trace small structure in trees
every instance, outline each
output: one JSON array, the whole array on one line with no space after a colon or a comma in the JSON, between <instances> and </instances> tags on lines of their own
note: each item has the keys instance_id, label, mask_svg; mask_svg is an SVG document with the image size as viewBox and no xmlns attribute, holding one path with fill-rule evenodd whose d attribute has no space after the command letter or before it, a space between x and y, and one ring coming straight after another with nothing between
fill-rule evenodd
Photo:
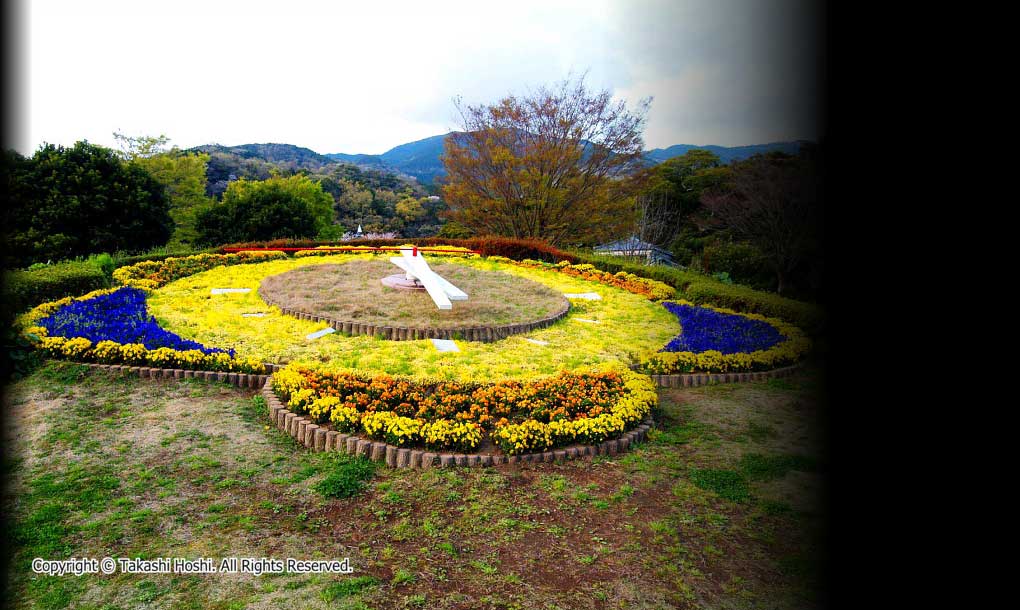
<instances>
[{"instance_id":1,"label":"small structure in trees","mask_svg":"<svg viewBox=\"0 0 1020 610\"><path fill-rule=\"evenodd\" d=\"M675 266L676 264L673 256L668 250L639 239L635 235L628 238L597 246L593 249L596 254L630 257L644 259L645 264L661 264Z\"/></svg>"}]
</instances>

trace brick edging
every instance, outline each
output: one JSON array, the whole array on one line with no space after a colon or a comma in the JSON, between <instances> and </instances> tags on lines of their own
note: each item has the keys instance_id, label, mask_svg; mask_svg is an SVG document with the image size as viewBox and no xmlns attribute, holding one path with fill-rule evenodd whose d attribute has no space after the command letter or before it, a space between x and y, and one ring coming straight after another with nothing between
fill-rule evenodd
<instances>
[{"instance_id":1,"label":"brick edging","mask_svg":"<svg viewBox=\"0 0 1020 610\"><path fill-rule=\"evenodd\" d=\"M304 446L314 451L338 451L354 455L362 455L375 461L385 462L391 468L430 468L461 466L487 466L528 462L552 462L598 455L615 455L646 439L647 433L653 422L649 416L641 424L617 438L595 445L578 445L556 449L540 453L532 453L513 456L447 453L401 447L323 428L307 417L288 410L272 390L271 377L262 388L262 394L268 405L270 420L282 431L288 434Z\"/></svg>"},{"instance_id":2,"label":"brick edging","mask_svg":"<svg viewBox=\"0 0 1020 610\"><path fill-rule=\"evenodd\" d=\"M265 385L271 375L263 375L233 372L198 371L187 369L170 369L125 365L72 362L75 364L126 375L144 378L186 379L191 378L203 379L209 381L217 381L226 382L239 387L258 389Z\"/></svg>"},{"instance_id":3,"label":"brick edging","mask_svg":"<svg viewBox=\"0 0 1020 610\"><path fill-rule=\"evenodd\" d=\"M386 340L394 340L398 341L428 339L454 339L456 334L465 341L494 342L517 334L521 334L550 326L567 315L571 308L569 300L564 297L561 309L550 315L535 321L494 326L480 326L446 329L376 325L352 321L335 319L290 308L264 294L260 285L257 293L267 304L279 308L282 313L303 320L325 323L339 332L354 335L380 336Z\"/></svg>"},{"instance_id":4,"label":"brick edging","mask_svg":"<svg viewBox=\"0 0 1020 610\"><path fill-rule=\"evenodd\" d=\"M735 373L712 374L706 373L674 374L663 375L657 374L648 374L659 387L671 388L684 387L694 387L713 384L759 381L775 378L788 377L802 367L803 363L796 364L767 371Z\"/></svg>"}]
</instances>

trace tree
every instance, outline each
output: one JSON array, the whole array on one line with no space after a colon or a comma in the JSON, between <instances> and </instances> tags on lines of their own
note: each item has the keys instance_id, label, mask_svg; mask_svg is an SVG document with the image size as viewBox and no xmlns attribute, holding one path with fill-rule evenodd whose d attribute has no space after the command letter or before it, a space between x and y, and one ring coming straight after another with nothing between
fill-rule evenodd
<instances>
[{"instance_id":1,"label":"tree","mask_svg":"<svg viewBox=\"0 0 1020 610\"><path fill-rule=\"evenodd\" d=\"M729 168L722 166L719 157L710 151L699 149L692 149L683 155L671 159L645 170L640 194L635 198L636 220L634 234L644 241L670 247L680 235L690 233L693 228L703 223L691 220L700 210L700 199L703 192L722 183L728 174Z\"/></svg>"},{"instance_id":2,"label":"tree","mask_svg":"<svg viewBox=\"0 0 1020 610\"><path fill-rule=\"evenodd\" d=\"M421 202L411 194L407 194L395 203L395 213L409 223L417 221L426 215L426 211Z\"/></svg>"},{"instance_id":3,"label":"tree","mask_svg":"<svg viewBox=\"0 0 1020 610\"><path fill-rule=\"evenodd\" d=\"M492 105L458 106L463 122L463 132L451 134L445 141L443 160L447 173L441 191L448 206L447 217L478 233L545 239L552 243L589 243L619 232L630 219L627 182L616 179L629 171L642 154L643 144L641 135L651 99L641 101L636 111L629 111L623 102L613 102L610 91L588 92L581 77L575 84L568 79L552 89L543 87L528 97L509 96Z\"/></svg>"},{"instance_id":4,"label":"tree","mask_svg":"<svg viewBox=\"0 0 1020 610\"><path fill-rule=\"evenodd\" d=\"M114 132L113 136L119 147L118 155L127 162L150 157L168 152L167 146L171 140L164 134L157 136L128 136L119 132Z\"/></svg>"},{"instance_id":5,"label":"tree","mask_svg":"<svg viewBox=\"0 0 1020 610\"><path fill-rule=\"evenodd\" d=\"M236 189L232 195L229 188L222 202L212 205L198 212L196 226L200 243L219 244L252 241L262 241L283 238L315 237L317 219L308 203L279 181L270 180Z\"/></svg>"},{"instance_id":6,"label":"tree","mask_svg":"<svg viewBox=\"0 0 1020 610\"><path fill-rule=\"evenodd\" d=\"M471 230L458 223L455 221L449 221L443 225L438 233L439 238L440 237L456 239L467 238L474 236Z\"/></svg>"},{"instance_id":7,"label":"tree","mask_svg":"<svg viewBox=\"0 0 1020 610\"><path fill-rule=\"evenodd\" d=\"M810 253L820 245L820 230L821 208L818 169L813 159L807 156L793 157L779 153L760 155L732 165L731 177L724 187L707 192L701 199L717 225L729 229L758 248L776 275L778 293L783 295L788 286L788 277Z\"/></svg>"},{"instance_id":8,"label":"tree","mask_svg":"<svg viewBox=\"0 0 1020 610\"><path fill-rule=\"evenodd\" d=\"M10 189L4 219L5 240L10 252L8 264L26 264L71 258L101 252L146 250L166 243L174 227L169 211L169 202L164 187L138 166L123 163L113 150L80 141L70 148L45 143L28 160L10 151L3 159Z\"/></svg>"},{"instance_id":9,"label":"tree","mask_svg":"<svg viewBox=\"0 0 1020 610\"><path fill-rule=\"evenodd\" d=\"M176 226L170 241L171 246L193 244L197 238L195 226L195 215L197 210L208 205L211 201L206 195L206 171L211 156L204 153L186 153L175 147L167 149L169 141L166 135L129 137L118 132L113 134L121 148L120 155L125 161L140 166L165 187L170 201L170 214Z\"/></svg>"},{"instance_id":10,"label":"tree","mask_svg":"<svg viewBox=\"0 0 1020 610\"><path fill-rule=\"evenodd\" d=\"M230 183L223 195L223 204L247 201L256 193L262 191L273 193L285 193L300 201L304 202L312 215L314 228L302 236L329 239L335 235L335 215L333 198L322 189L321 185L304 175L296 175L285 177L274 175L267 180L257 181L241 179Z\"/></svg>"},{"instance_id":11,"label":"tree","mask_svg":"<svg viewBox=\"0 0 1020 610\"><path fill-rule=\"evenodd\" d=\"M342 192L337 201L339 217L350 219L350 224L365 224L368 218L374 215L372 191L358 183L345 179L341 179L340 184Z\"/></svg>"}]
</instances>

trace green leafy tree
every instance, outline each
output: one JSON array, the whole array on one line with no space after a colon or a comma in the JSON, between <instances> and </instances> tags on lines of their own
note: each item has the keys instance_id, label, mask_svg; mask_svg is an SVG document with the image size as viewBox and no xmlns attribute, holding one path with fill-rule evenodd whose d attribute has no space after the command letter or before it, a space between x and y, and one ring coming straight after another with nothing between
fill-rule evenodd
<instances>
[{"instance_id":1,"label":"green leafy tree","mask_svg":"<svg viewBox=\"0 0 1020 610\"><path fill-rule=\"evenodd\" d=\"M471 230L455 221L449 221L443 225L438 233L438 237L453 238L451 239L468 238L474 236L474 234Z\"/></svg>"},{"instance_id":2,"label":"green leafy tree","mask_svg":"<svg viewBox=\"0 0 1020 610\"><path fill-rule=\"evenodd\" d=\"M335 232L335 221L334 200L322 187L319 183L304 175L296 175L284 177L277 174L266 180L256 181L242 179L229 184L223 196L223 203L227 204L246 200L258 192L287 193L296 199L305 203L313 216L314 230L303 235L309 237L321 237L329 240Z\"/></svg>"},{"instance_id":3,"label":"green leafy tree","mask_svg":"<svg viewBox=\"0 0 1020 610\"><path fill-rule=\"evenodd\" d=\"M700 197L705 190L717 186L725 180L729 170L714 153L706 150L693 149L682 155L668 160L645 171L639 179L642 184L639 195L635 198L636 216L634 234L645 241L668 247L683 235L684 255L691 244L687 236L696 236L703 232L699 227L704 224L696 217L701 210ZM685 256L680 259L686 261L689 257Z\"/></svg>"},{"instance_id":4,"label":"green leafy tree","mask_svg":"<svg viewBox=\"0 0 1020 610\"><path fill-rule=\"evenodd\" d=\"M194 243L198 236L195 226L195 216L198 210L210 204L211 200L206 195L206 173L210 155L203 153L185 153L176 147L168 148L169 140L166 135L132 137L119 133L113 133L121 148L120 154L123 159L144 169L165 188L171 204L170 214L175 223L175 229L170 241L170 246L184 246Z\"/></svg>"},{"instance_id":5,"label":"green leafy tree","mask_svg":"<svg viewBox=\"0 0 1020 610\"><path fill-rule=\"evenodd\" d=\"M128 136L119 132L114 132L113 136L119 147L118 155L126 161L133 161L150 157L168 152L168 146L170 139L164 134L157 136Z\"/></svg>"},{"instance_id":6,"label":"green leafy tree","mask_svg":"<svg viewBox=\"0 0 1020 610\"><path fill-rule=\"evenodd\" d=\"M693 149L682 155L665 161L654 168L649 191L653 193L661 193L667 196L670 205L679 217L683 218L700 209L700 196L707 189L717 186L726 179L730 169L721 164L720 158L709 150Z\"/></svg>"},{"instance_id":7,"label":"green leafy tree","mask_svg":"<svg viewBox=\"0 0 1020 610\"><path fill-rule=\"evenodd\" d=\"M426 210L423 206L420 200L408 194L395 203L395 213L407 222L415 222L426 216Z\"/></svg>"},{"instance_id":8,"label":"green leafy tree","mask_svg":"<svg viewBox=\"0 0 1020 610\"><path fill-rule=\"evenodd\" d=\"M374 214L372 191L360 184L346 179L340 179L340 186L342 192L338 198L337 203L341 217L350 219L350 225L365 224Z\"/></svg>"},{"instance_id":9,"label":"green leafy tree","mask_svg":"<svg viewBox=\"0 0 1020 610\"><path fill-rule=\"evenodd\" d=\"M4 239L9 251L7 264L19 265L78 257L98 252L144 250L166 244L174 226L169 210L170 205L165 188L141 167L123 163L113 150L81 141L69 148L47 144L42 146L27 160L11 150L3 156L9 201L4 213Z\"/></svg>"},{"instance_id":10,"label":"green leafy tree","mask_svg":"<svg viewBox=\"0 0 1020 610\"><path fill-rule=\"evenodd\" d=\"M270 180L250 186L242 187L226 193L222 202L214 204L198 212L196 225L199 242L207 244L217 244L285 238L313 237L317 235L317 218L307 201L298 196L279 181Z\"/></svg>"}]
</instances>

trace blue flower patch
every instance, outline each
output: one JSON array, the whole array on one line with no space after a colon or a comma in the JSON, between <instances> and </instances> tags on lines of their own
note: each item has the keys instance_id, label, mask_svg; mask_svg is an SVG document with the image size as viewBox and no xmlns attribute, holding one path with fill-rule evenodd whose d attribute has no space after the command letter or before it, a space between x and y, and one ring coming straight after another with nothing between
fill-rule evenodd
<instances>
[{"instance_id":1,"label":"blue flower patch","mask_svg":"<svg viewBox=\"0 0 1020 610\"><path fill-rule=\"evenodd\" d=\"M38 325L46 328L50 336L59 336L68 338L83 337L90 340L93 344L107 340L122 344L140 343L150 350L165 347L180 351L199 350L206 355L223 351L232 357L236 354L233 349L209 348L197 342L185 339L160 327L154 318L148 314L143 290L131 287L125 287L111 293L65 305L52 314L39 321Z\"/></svg>"},{"instance_id":2,"label":"blue flower patch","mask_svg":"<svg viewBox=\"0 0 1020 610\"><path fill-rule=\"evenodd\" d=\"M678 317L683 330L660 351L665 352L688 352L699 353L711 350L719 351L723 354L746 353L768 349L784 341L785 337L773 326L764 321L752 319L739 315L722 313L707 308L669 302L663 302L664 307Z\"/></svg>"}]
</instances>

